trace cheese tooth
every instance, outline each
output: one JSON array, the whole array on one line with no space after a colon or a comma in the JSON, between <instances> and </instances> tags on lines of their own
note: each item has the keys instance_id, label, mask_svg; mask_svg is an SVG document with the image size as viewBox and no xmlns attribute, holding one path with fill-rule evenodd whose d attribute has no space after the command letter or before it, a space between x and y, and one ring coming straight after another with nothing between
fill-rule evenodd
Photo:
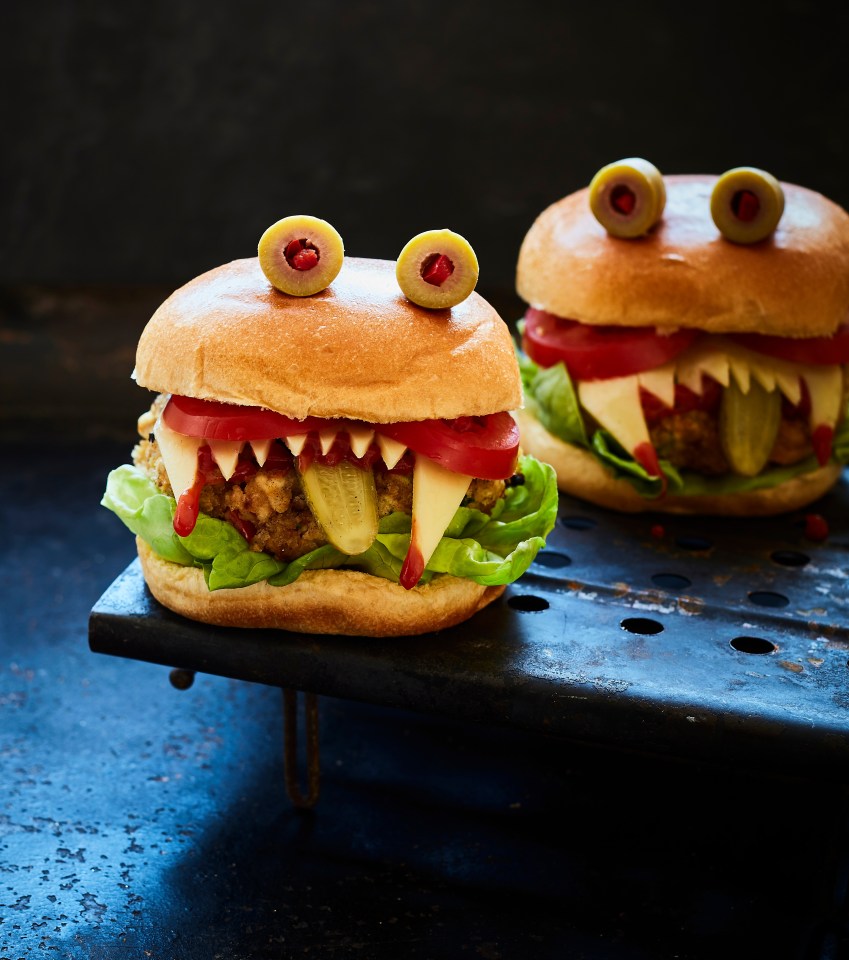
<instances>
[{"instance_id":1,"label":"cheese tooth","mask_svg":"<svg viewBox=\"0 0 849 960\"><path fill-rule=\"evenodd\" d=\"M676 381L699 395L703 395L704 388L703 379L705 375L711 377L723 386L728 386L729 380L729 365L727 356L721 349L706 347L703 342L695 345L687 350L676 361Z\"/></svg>"},{"instance_id":2,"label":"cheese tooth","mask_svg":"<svg viewBox=\"0 0 849 960\"><path fill-rule=\"evenodd\" d=\"M759 360L749 364L750 374L761 387L767 392L773 392L776 387L776 380L774 372L767 363L764 363Z\"/></svg>"},{"instance_id":3,"label":"cheese tooth","mask_svg":"<svg viewBox=\"0 0 849 960\"><path fill-rule=\"evenodd\" d=\"M425 456L416 456L413 475L411 551L419 550L423 570L428 562L460 505L473 478L469 476L449 471Z\"/></svg>"},{"instance_id":4,"label":"cheese tooth","mask_svg":"<svg viewBox=\"0 0 849 960\"><path fill-rule=\"evenodd\" d=\"M776 368L775 373L775 378L778 388L791 404L797 405L801 402L802 393L801 378L798 369L794 369L792 365L788 364L782 364L781 368Z\"/></svg>"},{"instance_id":5,"label":"cheese tooth","mask_svg":"<svg viewBox=\"0 0 849 960\"><path fill-rule=\"evenodd\" d=\"M262 467L267 459L272 441L271 439L266 439L262 440L256 440L249 442L259 466Z\"/></svg>"},{"instance_id":6,"label":"cheese tooth","mask_svg":"<svg viewBox=\"0 0 849 960\"><path fill-rule=\"evenodd\" d=\"M639 396L639 381L636 375L593 381L581 381L578 385L579 399L582 407L594 417L602 427L609 431L624 448L630 452L634 450L642 443L650 443L649 434Z\"/></svg>"},{"instance_id":7,"label":"cheese tooth","mask_svg":"<svg viewBox=\"0 0 849 960\"><path fill-rule=\"evenodd\" d=\"M307 439L308 434L297 434L285 437L284 440L293 455L298 456L302 451Z\"/></svg>"},{"instance_id":8,"label":"cheese tooth","mask_svg":"<svg viewBox=\"0 0 849 960\"><path fill-rule=\"evenodd\" d=\"M189 437L179 434L167 427L161 418L154 425L153 431L162 459L167 477L175 497L179 499L180 495L193 485L197 474L198 462L197 452L205 442L202 438Z\"/></svg>"},{"instance_id":9,"label":"cheese tooth","mask_svg":"<svg viewBox=\"0 0 849 960\"><path fill-rule=\"evenodd\" d=\"M639 385L658 399L667 407L673 408L675 400L675 366L673 362L637 374Z\"/></svg>"},{"instance_id":10,"label":"cheese tooth","mask_svg":"<svg viewBox=\"0 0 849 960\"><path fill-rule=\"evenodd\" d=\"M319 430L318 435L322 455L327 455L332 447L337 435L337 430L334 428L330 429Z\"/></svg>"},{"instance_id":11,"label":"cheese tooth","mask_svg":"<svg viewBox=\"0 0 849 960\"><path fill-rule=\"evenodd\" d=\"M351 449L354 455L359 458L363 457L371 444L374 437L374 430L366 427L358 427L353 425L348 427L348 433Z\"/></svg>"},{"instance_id":12,"label":"cheese tooth","mask_svg":"<svg viewBox=\"0 0 849 960\"><path fill-rule=\"evenodd\" d=\"M812 428L822 426L835 427L839 416L843 397L842 386L843 371L839 365L830 365L798 364L807 385L811 403L810 420Z\"/></svg>"},{"instance_id":13,"label":"cheese tooth","mask_svg":"<svg viewBox=\"0 0 849 960\"><path fill-rule=\"evenodd\" d=\"M377 433L377 441L382 457L387 468L392 469L400 461L406 450L406 446L384 435Z\"/></svg>"},{"instance_id":14,"label":"cheese tooth","mask_svg":"<svg viewBox=\"0 0 849 960\"><path fill-rule=\"evenodd\" d=\"M731 374L743 394L748 394L750 389L751 379L749 364L736 353L730 353L728 357Z\"/></svg>"},{"instance_id":15,"label":"cheese tooth","mask_svg":"<svg viewBox=\"0 0 849 960\"><path fill-rule=\"evenodd\" d=\"M235 471L244 441L207 440L214 460L218 466L225 480L229 480Z\"/></svg>"}]
</instances>

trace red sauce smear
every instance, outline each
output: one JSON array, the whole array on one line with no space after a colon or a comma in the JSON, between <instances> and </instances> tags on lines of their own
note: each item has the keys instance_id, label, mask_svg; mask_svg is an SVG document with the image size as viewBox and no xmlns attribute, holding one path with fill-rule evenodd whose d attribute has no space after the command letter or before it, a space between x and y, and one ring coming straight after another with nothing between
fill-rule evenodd
<instances>
[{"instance_id":1,"label":"red sauce smear","mask_svg":"<svg viewBox=\"0 0 849 960\"><path fill-rule=\"evenodd\" d=\"M819 425L813 430L812 437L812 445L818 462L820 466L825 466L831 456L834 433L834 429L826 425Z\"/></svg>"},{"instance_id":2,"label":"red sauce smear","mask_svg":"<svg viewBox=\"0 0 849 960\"><path fill-rule=\"evenodd\" d=\"M317 248L309 241L305 239L295 239L288 244L285 251L285 257L290 266L294 269L300 271L306 271L315 267L319 260L319 253Z\"/></svg>"},{"instance_id":3,"label":"red sauce smear","mask_svg":"<svg viewBox=\"0 0 849 960\"><path fill-rule=\"evenodd\" d=\"M411 535L411 541L409 549L403 564L399 579L400 584L407 590L414 588L423 574L425 565L423 556L416 542L416 523L414 519Z\"/></svg>"},{"instance_id":4,"label":"red sauce smear","mask_svg":"<svg viewBox=\"0 0 849 960\"><path fill-rule=\"evenodd\" d=\"M667 480L660 467L656 451L649 441L645 441L637 445L637 446L632 452L634 459L642 466L651 477L656 477L660 478L662 483L661 496L665 496L667 489Z\"/></svg>"},{"instance_id":5,"label":"red sauce smear","mask_svg":"<svg viewBox=\"0 0 849 960\"><path fill-rule=\"evenodd\" d=\"M421 269L421 275L423 280L429 284L439 287L454 273L454 264L448 257L443 254L431 254L423 263Z\"/></svg>"}]
</instances>

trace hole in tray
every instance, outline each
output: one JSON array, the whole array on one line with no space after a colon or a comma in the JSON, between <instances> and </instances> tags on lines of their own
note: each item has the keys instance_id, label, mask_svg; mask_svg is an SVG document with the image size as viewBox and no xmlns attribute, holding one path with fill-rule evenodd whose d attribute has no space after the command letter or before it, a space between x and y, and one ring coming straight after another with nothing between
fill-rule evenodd
<instances>
[{"instance_id":1,"label":"hole in tray","mask_svg":"<svg viewBox=\"0 0 849 960\"><path fill-rule=\"evenodd\" d=\"M561 523L569 529L578 530L586 530L591 529L597 526L597 522L594 518L579 516L567 516L561 518Z\"/></svg>"},{"instance_id":2,"label":"hole in tray","mask_svg":"<svg viewBox=\"0 0 849 960\"><path fill-rule=\"evenodd\" d=\"M625 630L632 633L643 635L650 635L659 634L664 628L662 624L657 621L647 618L632 617L622 620L620 626Z\"/></svg>"},{"instance_id":3,"label":"hole in tray","mask_svg":"<svg viewBox=\"0 0 849 960\"><path fill-rule=\"evenodd\" d=\"M776 550L770 555L772 560L776 563L784 566L793 567L801 567L807 565L810 561L810 557L802 552L791 550Z\"/></svg>"},{"instance_id":4,"label":"hole in tray","mask_svg":"<svg viewBox=\"0 0 849 960\"><path fill-rule=\"evenodd\" d=\"M776 649L776 645L770 641L760 637L742 636L731 639L731 646L736 650L747 654L762 655L774 652Z\"/></svg>"},{"instance_id":5,"label":"hole in tray","mask_svg":"<svg viewBox=\"0 0 849 960\"><path fill-rule=\"evenodd\" d=\"M559 569L571 565L572 561L568 555L552 550L542 550L534 559L534 564L540 566L553 569Z\"/></svg>"},{"instance_id":6,"label":"hole in tray","mask_svg":"<svg viewBox=\"0 0 849 960\"><path fill-rule=\"evenodd\" d=\"M549 607L548 601L543 598L532 595L518 595L509 598L508 605L512 608L524 612L536 612L544 610Z\"/></svg>"},{"instance_id":7,"label":"hole in tray","mask_svg":"<svg viewBox=\"0 0 849 960\"><path fill-rule=\"evenodd\" d=\"M749 599L757 605L765 607L776 608L781 608L787 606L789 602L788 598L781 594L770 591L753 591L748 594Z\"/></svg>"},{"instance_id":8,"label":"hole in tray","mask_svg":"<svg viewBox=\"0 0 849 960\"><path fill-rule=\"evenodd\" d=\"M673 573L660 573L652 576L651 579L656 586L669 590L680 590L685 589L691 585L692 581L685 576Z\"/></svg>"},{"instance_id":9,"label":"hole in tray","mask_svg":"<svg viewBox=\"0 0 849 960\"><path fill-rule=\"evenodd\" d=\"M707 538L695 535L684 535L676 538L676 545L684 549L692 551L705 551L713 548L713 541Z\"/></svg>"}]
</instances>

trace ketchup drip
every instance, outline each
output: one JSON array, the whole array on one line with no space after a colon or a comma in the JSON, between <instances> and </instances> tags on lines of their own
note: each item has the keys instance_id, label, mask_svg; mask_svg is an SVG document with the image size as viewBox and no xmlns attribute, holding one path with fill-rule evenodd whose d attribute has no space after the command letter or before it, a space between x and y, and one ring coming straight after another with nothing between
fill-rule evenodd
<instances>
[{"instance_id":1,"label":"ketchup drip","mask_svg":"<svg viewBox=\"0 0 849 960\"><path fill-rule=\"evenodd\" d=\"M414 519L411 535L411 542L400 573L399 582L407 590L414 588L423 574L425 565L423 556L417 542L416 524Z\"/></svg>"},{"instance_id":2,"label":"ketchup drip","mask_svg":"<svg viewBox=\"0 0 849 960\"><path fill-rule=\"evenodd\" d=\"M651 477L660 479L662 484L661 495L665 495L667 491L667 479L661 471L656 451L650 442L644 441L636 446L632 453L635 460L642 466Z\"/></svg>"},{"instance_id":3,"label":"ketchup drip","mask_svg":"<svg viewBox=\"0 0 849 960\"><path fill-rule=\"evenodd\" d=\"M834 433L834 429L826 425L819 425L813 430L812 437L812 445L818 462L821 467L826 465L831 456Z\"/></svg>"}]
</instances>

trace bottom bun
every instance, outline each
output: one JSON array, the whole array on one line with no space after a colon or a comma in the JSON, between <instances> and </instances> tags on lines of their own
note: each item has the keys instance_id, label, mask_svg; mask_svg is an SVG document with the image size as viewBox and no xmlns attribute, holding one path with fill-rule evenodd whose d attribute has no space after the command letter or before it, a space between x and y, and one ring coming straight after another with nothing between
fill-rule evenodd
<instances>
[{"instance_id":1,"label":"bottom bun","mask_svg":"<svg viewBox=\"0 0 849 960\"><path fill-rule=\"evenodd\" d=\"M453 626L467 619L504 593L505 586L482 586L469 580L437 574L429 583L407 590L395 582L354 570L307 570L288 586L277 587L261 582L246 587L209 591L200 568L184 566L163 559L154 553L146 542L137 537L136 542L144 577L153 596L167 608L190 619L221 626L282 629L294 632L359 636L400 636L426 633Z\"/></svg>"},{"instance_id":2,"label":"bottom bun","mask_svg":"<svg viewBox=\"0 0 849 960\"><path fill-rule=\"evenodd\" d=\"M805 506L818 499L837 483L842 473L841 465L831 463L770 488L712 495L668 495L662 498L648 499L641 496L628 481L614 476L587 450L563 441L553 435L528 411L517 411L515 416L519 426L523 451L551 464L557 474L559 490L571 495L610 509L626 512L653 512L731 516L767 516L788 512Z\"/></svg>"}]
</instances>

